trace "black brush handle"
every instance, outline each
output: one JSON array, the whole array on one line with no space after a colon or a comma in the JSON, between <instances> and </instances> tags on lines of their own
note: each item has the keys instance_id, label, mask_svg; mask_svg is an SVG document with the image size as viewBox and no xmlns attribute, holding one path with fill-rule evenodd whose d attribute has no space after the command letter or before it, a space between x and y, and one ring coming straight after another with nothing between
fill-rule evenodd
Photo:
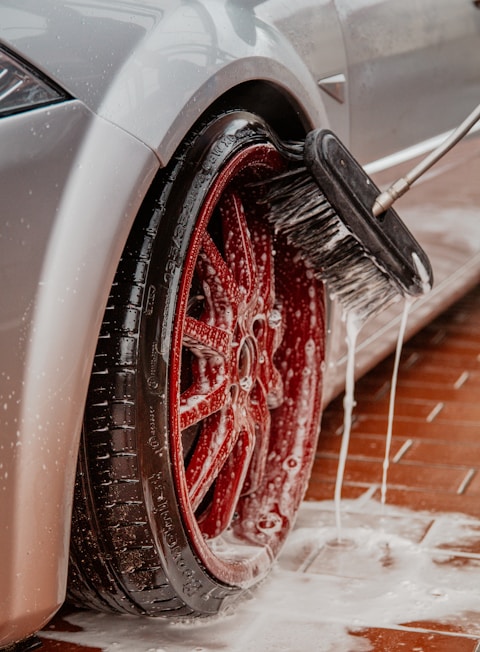
<instances>
[{"instance_id":1,"label":"black brush handle","mask_svg":"<svg viewBox=\"0 0 480 652\"><path fill-rule=\"evenodd\" d=\"M391 208L376 218L372 212L372 207L380 191L363 169L337 137L330 130L315 130L308 134L305 142L304 155L305 163L323 193L334 209L338 217L358 241L365 251L366 255L371 255L378 266L382 269L407 293L414 296L424 293L426 284L433 285L433 275L429 258L395 211ZM414 253L425 270L423 279L419 269L415 262Z\"/></svg>"}]
</instances>

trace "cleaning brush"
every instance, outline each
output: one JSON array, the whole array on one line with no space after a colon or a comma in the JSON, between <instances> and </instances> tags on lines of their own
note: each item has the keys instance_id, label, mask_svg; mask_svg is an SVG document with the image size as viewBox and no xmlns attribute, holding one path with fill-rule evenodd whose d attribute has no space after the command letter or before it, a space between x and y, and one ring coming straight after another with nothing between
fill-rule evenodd
<instances>
[{"instance_id":1,"label":"cleaning brush","mask_svg":"<svg viewBox=\"0 0 480 652\"><path fill-rule=\"evenodd\" d=\"M417 180L460 141L480 119L480 105L478 105L452 133L436 148L417 165L404 176L399 179L377 197L373 206L372 211L375 216L380 215L393 205L396 200L408 191L415 181Z\"/></svg>"},{"instance_id":2,"label":"cleaning brush","mask_svg":"<svg viewBox=\"0 0 480 652\"><path fill-rule=\"evenodd\" d=\"M459 142L480 119L479 104L457 128L435 149L403 177L381 193L359 164L330 130L316 130L309 133L304 143L283 143L281 148L291 161L303 160L305 166L296 168L270 180L268 190L262 202L270 204L267 218L277 233L282 233L312 265L317 276L327 282L332 297L337 297L346 312L354 312L361 323L399 296L418 296L431 287L433 280L431 266L426 255L392 207L393 203L409 189L413 183Z\"/></svg>"},{"instance_id":3,"label":"cleaning brush","mask_svg":"<svg viewBox=\"0 0 480 652\"><path fill-rule=\"evenodd\" d=\"M312 266L316 276L326 281L330 296L338 300L346 313L354 314L360 324L400 296L419 296L432 286L433 278L428 257L394 210L390 208L375 217L372 212L372 207L380 191L338 138L330 130L314 130L307 135L303 148L303 166L294 168L266 182L266 192L262 202L268 204L267 219L276 233L284 235L288 240ZM292 152L298 153L299 142L292 145Z\"/></svg>"}]
</instances>

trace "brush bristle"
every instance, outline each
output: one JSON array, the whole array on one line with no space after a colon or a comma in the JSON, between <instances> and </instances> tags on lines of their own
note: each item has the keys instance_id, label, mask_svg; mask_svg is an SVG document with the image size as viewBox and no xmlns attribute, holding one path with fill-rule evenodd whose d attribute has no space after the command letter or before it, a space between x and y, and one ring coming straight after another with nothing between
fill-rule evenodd
<instances>
[{"instance_id":1,"label":"brush bristle","mask_svg":"<svg viewBox=\"0 0 480 652\"><path fill-rule=\"evenodd\" d=\"M305 168L300 168L270 181L267 185L266 192L262 202L268 204L267 218L276 233L285 236L288 242L298 249L301 254L311 265L316 276L327 283L329 295L339 301L345 312L354 313L359 321L363 322L401 294L400 290L388 274L381 269L376 262L365 250L361 243L346 227Z\"/></svg>"}]
</instances>

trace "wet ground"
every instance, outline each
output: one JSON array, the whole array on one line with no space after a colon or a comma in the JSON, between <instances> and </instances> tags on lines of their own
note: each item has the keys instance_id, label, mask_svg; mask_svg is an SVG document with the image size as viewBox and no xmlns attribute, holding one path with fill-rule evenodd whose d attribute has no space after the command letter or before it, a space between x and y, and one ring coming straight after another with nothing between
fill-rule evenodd
<instances>
[{"instance_id":1,"label":"wet ground","mask_svg":"<svg viewBox=\"0 0 480 652\"><path fill-rule=\"evenodd\" d=\"M404 346L399 377L386 506L379 503L392 359L387 360L357 384L355 415L343 489L342 528L343 545L337 544L333 495L343 417L341 397L328 408L308 493L296 526L273 574L251 598L239 606L236 612L198 625L177 625L76 611L63 611L41 635L44 651L167 652L253 651L326 652L398 651L480 652L480 384L480 287L463 299Z\"/></svg>"}]
</instances>

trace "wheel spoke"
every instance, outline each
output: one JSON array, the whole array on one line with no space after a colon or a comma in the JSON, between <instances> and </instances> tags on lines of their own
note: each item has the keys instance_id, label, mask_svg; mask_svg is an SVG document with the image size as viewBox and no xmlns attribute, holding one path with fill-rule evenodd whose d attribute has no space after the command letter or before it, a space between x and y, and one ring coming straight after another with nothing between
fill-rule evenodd
<instances>
[{"instance_id":1,"label":"wheel spoke","mask_svg":"<svg viewBox=\"0 0 480 652\"><path fill-rule=\"evenodd\" d=\"M218 536L228 528L234 518L236 509L242 490L249 466L254 446L253 435L250 431L243 430L239 435L236 445L219 474L215 485L214 496L209 511L201 523L202 531L207 538L213 538Z\"/></svg>"},{"instance_id":2,"label":"wheel spoke","mask_svg":"<svg viewBox=\"0 0 480 652\"><path fill-rule=\"evenodd\" d=\"M230 381L225 376L223 372L219 368L218 373L220 380L216 383L206 376L202 378L203 374L197 373L198 379L187 390L183 392L180 398L180 429L184 430L189 427L198 423L225 407L229 394ZM199 368L206 365L207 361L203 359L196 363L195 367ZM215 375L215 370L210 367L209 371Z\"/></svg>"},{"instance_id":3,"label":"wheel spoke","mask_svg":"<svg viewBox=\"0 0 480 652\"><path fill-rule=\"evenodd\" d=\"M251 239L257 271L258 279L258 284L263 311L268 312L273 308L274 298L274 266L271 237L270 233L266 225L258 220L256 220Z\"/></svg>"},{"instance_id":4,"label":"wheel spoke","mask_svg":"<svg viewBox=\"0 0 480 652\"><path fill-rule=\"evenodd\" d=\"M260 363L258 371L258 376L267 393L268 405L270 409L278 407L283 399L283 383L279 372L274 363L274 356L283 338L283 322L280 310L275 307L275 295L274 262L273 258L271 236L265 224L257 220L252 231L252 241L258 273L260 294L259 298L261 318L255 321L255 332L259 353Z\"/></svg>"},{"instance_id":5,"label":"wheel spoke","mask_svg":"<svg viewBox=\"0 0 480 652\"><path fill-rule=\"evenodd\" d=\"M242 202L236 194L231 193L224 197L220 208L220 212L222 216L226 261L232 272L245 301L250 302L254 293L257 289L257 273L251 239Z\"/></svg>"},{"instance_id":6,"label":"wheel spoke","mask_svg":"<svg viewBox=\"0 0 480 652\"><path fill-rule=\"evenodd\" d=\"M236 280L209 234L205 232L202 242L202 247L197 260L197 274L203 286L206 300L205 313L205 320L213 323L220 327L230 328L235 320L237 313L237 307L240 301L241 297Z\"/></svg>"},{"instance_id":7,"label":"wheel spoke","mask_svg":"<svg viewBox=\"0 0 480 652\"><path fill-rule=\"evenodd\" d=\"M257 342L261 353L260 355L261 363L258 370L258 377L266 391L268 406L271 409L277 408L282 403L284 396L284 390L282 377L274 362L274 357L282 338L283 329L281 316L279 310L273 309L266 320L257 328Z\"/></svg>"},{"instance_id":8,"label":"wheel spoke","mask_svg":"<svg viewBox=\"0 0 480 652\"><path fill-rule=\"evenodd\" d=\"M218 355L226 358L228 354L232 338L231 334L224 330L200 320L195 319L191 317L186 317L183 339L183 345L198 357L204 357L208 358Z\"/></svg>"},{"instance_id":9,"label":"wheel spoke","mask_svg":"<svg viewBox=\"0 0 480 652\"><path fill-rule=\"evenodd\" d=\"M224 408L204 421L202 431L193 454L186 469L186 478L190 502L194 511L198 508L208 491L211 487L224 466L236 443L238 436L236 432L233 413L231 409Z\"/></svg>"},{"instance_id":10,"label":"wheel spoke","mask_svg":"<svg viewBox=\"0 0 480 652\"><path fill-rule=\"evenodd\" d=\"M266 462L269 446L269 441L271 418L265 391L261 384L257 382L250 395L249 406L249 413L255 425L255 443L249 468L247 477L241 494L245 495L258 489L264 476Z\"/></svg>"}]
</instances>

